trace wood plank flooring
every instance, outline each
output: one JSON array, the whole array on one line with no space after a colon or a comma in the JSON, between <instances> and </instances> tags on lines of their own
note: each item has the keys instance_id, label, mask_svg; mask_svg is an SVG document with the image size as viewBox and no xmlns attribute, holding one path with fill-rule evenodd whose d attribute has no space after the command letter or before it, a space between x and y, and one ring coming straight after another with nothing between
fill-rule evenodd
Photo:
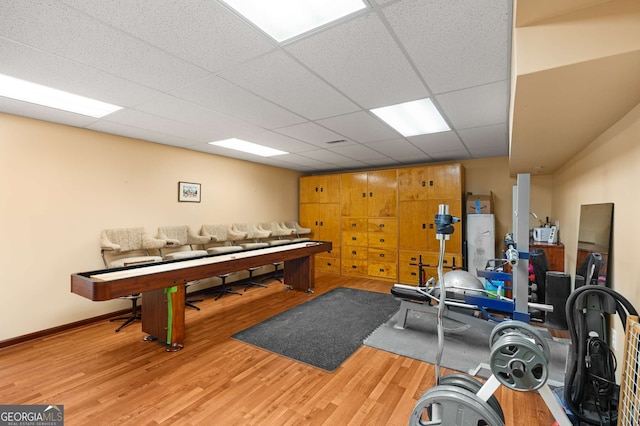
<instances>
[{"instance_id":1,"label":"wood plank flooring","mask_svg":"<svg viewBox=\"0 0 640 426\"><path fill-rule=\"evenodd\" d=\"M181 352L168 353L156 342L144 342L139 321L115 334L118 324L104 321L0 350L0 404L64 404L66 425L406 425L416 400L435 383L434 367L430 364L363 346L332 374L231 339L233 334L338 286L358 288L388 293L390 286L388 282L323 275L317 275L315 295L283 290L283 284L270 280L268 288L252 288L241 296L229 295L216 301L208 294L199 305L201 311L188 309L185 347ZM541 397L535 392L515 392L502 387L496 392L509 426L551 425L553 420Z\"/></svg>"}]
</instances>

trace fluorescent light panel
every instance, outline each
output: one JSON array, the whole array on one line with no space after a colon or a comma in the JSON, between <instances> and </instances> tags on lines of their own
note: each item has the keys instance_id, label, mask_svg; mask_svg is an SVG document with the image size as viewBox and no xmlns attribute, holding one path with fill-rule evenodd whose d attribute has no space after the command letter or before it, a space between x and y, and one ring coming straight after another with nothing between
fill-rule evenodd
<instances>
[{"instance_id":1,"label":"fluorescent light panel","mask_svg":"<svg viewBox=\"0 0 640 426\"><path fill-rule=\"evenodd\" d=\"M370 110L380 118L404 136L406 137L432 133L436 133L451 130L429 98L423 99Z\"/></svg>"},{"instance_id":2,"label":"fluorescent light panel","mask_svg":"<svg viewBox=\"0 0 640 426\"><path fill-rule=\"evenodd\" d=\"M0 75L0 96L6 97L31 103L93 117L100 118L121 109L122 107L110 104L34 83L4 75Z\"/></svg>"},{"instance_id":3,"label":"fluorescent light panel","mask_svg":"<svg viewBox=\"0 0 640 426\"><path fill-rule=\"evenodd\" d=\"M235 138L219 141L209 142L209 144L235 150L257 155L265 157L269 157L279 155L288 154L288 152L282 151Z\"/></svg>"},{"instance_id":4,"label":"fluorescent light panel","mask_svg":"<svg viewBox=\"0 0 640 426\"><path fill-rule=\"evenodd\" d=\"M221 0L252 23L261 29L277 41L282 42L289 39L324 25L367 7L363 0L273 0L269 1L261 0Z\"/></svg>"}]
</instances>

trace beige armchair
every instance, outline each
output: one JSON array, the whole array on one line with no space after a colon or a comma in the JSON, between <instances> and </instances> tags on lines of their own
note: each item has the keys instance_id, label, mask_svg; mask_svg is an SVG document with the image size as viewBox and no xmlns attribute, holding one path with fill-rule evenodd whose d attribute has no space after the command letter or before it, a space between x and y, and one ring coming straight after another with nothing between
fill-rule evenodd
<instances>
[{"instance_id":1,"label":"beige armchair","mask_svg":"<svg viewBox=\"0 0 640 426\"><path fill-rule=\"evenodd\" d=\"M301 236L306 235L311 233L311 228L305 228L301 226L296 222L291 221L289 222L282 222L281 225L289 229L292 229L296 237L293 241L297 242L306 241L310 240L310 238Z\"/></svg>"},{"instance_id":2,"label":"beige armchair","mask_svg":"<svg viewBox=\"0 0 640 426\"><path fill-rule=\"evenodd\" d=\"M194 249L194 246L204 246L212 240L212 237L194 234L188 226L166 226L158 228L158 238L166 241L166 247L159 249L164 260L173 260L186 259L196 257L207 256L208 252L203 249ZM192 281L185 284L185 305L194 309L201 310L194 304L203 301L203 299L197 299L187 300L187 288L199 282L197 281Z\"/></svg>"},{"instance_id":3,"label":"beige armchair","mask_svg":"<svg viewBox=\"0 0 640 426\"><path fill-rule=\"evenodd\" d=\"M267 231L271 233L270 239L265 241L270 245L277 245L290 243L291 241L290 237L294 234L294 229L285 228L278 224L279 223L274 221L270 222L259 223L257 226L258 229L262 231Z\"/></svg>"},{"instance_id":4,"label":"beige armchair","mask_svg":"<svg viewBox=\"0 0 640 426\"><path fill-rule=\"evenodd\" d=\"M245 249L241 246L234 243L238 241L246 239L246 233L237 232L232 230L230 226L226 224L217 224L215 225L203 225L200 233L204 236L208 236L212 238L213 245L207 246L206 251L211 254L220 254L241 251ZM217 276L221 279L220 289L215 296L215 301L227 294L233 294L242 295L228 287L226 281L228 277L235 273L228 273Z\"/></svg>"},{"instance_id":5,"label":"beige armchair","mask_svg":"<svg viewBox=\"0 0 640 426\"><path fill-rule=\"evenodd\" d=\"M149 237L142 226L135 228L128 228L106 229L102 230L100 238L101 254L105 267L108 269L143 263L150 263L162 261L162 256L150 255L149 250L155 249L159 250L167 244L165 240ZM124 320L125 322L114 331L118 332L133 322L141 318L137 303L142 294L133 294L120 299L130 300L132 304L131 312L127 316L111 319L110 321Z\"/></svg>"}]
</instances>

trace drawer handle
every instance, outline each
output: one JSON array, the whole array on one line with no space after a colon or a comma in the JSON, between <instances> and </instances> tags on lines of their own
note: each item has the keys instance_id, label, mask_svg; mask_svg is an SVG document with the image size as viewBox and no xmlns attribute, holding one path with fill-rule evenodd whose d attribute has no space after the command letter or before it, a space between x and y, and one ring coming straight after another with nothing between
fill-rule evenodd
<instances>
[{"instance_id":1,"label":"drawer handle","mask_svg":"<svg viewBox=\"0 0 640 426\"><path fill-rule=\"evenodd\" d=\"M383 243L386 241L384 239L380 239L380 242Z\"/></svg>"},{"instance_id":2,"label":"drawer handle","mask_svg":"<svg viewBox=\"0 0 640 426\"><path fill-rule=\"evenodd\" d=\"M386 256L384 255L386 254L382 253L378 255L383 258Z\"/></svg>"},{"instance_id":3,"label":"drawer handle","mask_svg":"<svg viewBox=\"0 0 640 426\"><path fill-rule=\"evenodd\" d=\"M351 269L357 269L357 266L355 265L350 266L353 268Z\"/></svg>"},{"instance_id":4,"label":"drawer handle","mask_svg":"<svg viewBox=\"0 0 640 426\"><path fill-rule=\"evenodd\" d=\"M315 192L319 192L318 189L318 187L316 187L315 190Z\"/></svg>"},{"instance_id":5,"label":"drawer handle","mask_svg":"<svg viewBox=\"0 0 640 426\"><path fill-rule=\"evenodd\" d=\"M352 252L353 255L356 255L357 253L354 249Z\"/></svg>"},{"instance_id":6,"label":"drawer handle","mask_svg":"<svg viewBox=\"0 0 640 426\"><path fill-rule=\"evenodd\" d=\"M429 182L429 186L433 187L434 185L434 184L433 180L430 180Z\"/></svg>"},{"instance_id":7,"label":"drawer handle","mask_svg":"<svg viewBox=\"0 0 640 426\"><path fill-rule=\"evenodd\" d=\"M422 224L422 229L426 229L426 224Z\"/></svg>"},{"instance_id":8,"label":"drawer handle","mask_svg":"<svg viewBox=\"0 0 640 426\"><path fill-rule=\"evenodd\" d=\"M352 223L351 225L352 227L356 227L358 225L356 223Z\"/></svg>"},{"instance_id":9,"label":"drawer handle","mask_svg":"<svg viewBox=\"0 0 640 426\"><path fill-rule=\"evenodd\" d=\"M382 222L379 226L380 228L384 228L385 226Z\"/></svg>"},{"instance_id":10,"label":"drawer handle","mask_svg":"<svg viewBox=\"0 0 640 426\"><path fill-rule=\"evenodd\" d=\"M384 272L385 271L382 267L381 269L380 267L379 272Z\"/></svg>"},{"instance_id":11,"label":"drawer handle","mask_svg":"<svg viewBox=\"0 0 640 426\"><path fill-rule=\"evenodd\" d=\"M362 195L363 198L366 198L366 193L363 192Z\"/></svg>"},{"instance_id":12,"label":"drawer handle","mask_svg":"<svg viewBox=\"0 0 640 426\"><path fill-rule=\"evenodd\" d=\"M422 187L425 187L426 186L426 182L424 181L421 182Z\"/></svg>"},{"instance_id":13,"label":"drawer handle","mask_svg":"<svg viewBox=\"0 0 640 426\"><path fill-rule=\"evenodd\" d=\"M332 263L330 262L327 263L328 266L332 266Z\"/></svg>"},{"instance_id":14,"label":"drawer handle","mask_svg":"<svg viewBox=\"0 0 640 426\"><path fill-rule=\"evenodd\" d=\"M320 191L321 192L323 192L323 188L321 186Z\"/></svg>"},{"instance_id":15,"label":"drawer handle","mask_svg":"<svg viewBox=\"0 0 640 426\"><path fill-rule=\"evenodd\" d=\"M418 258L412 257L411 256L411 261L416 261L417 259Z\"/></svg>"},{"instance_id":16,"label":"drawer handle","mask_svg":"<svg viewBox=\"0 0 640 426\"><path fill-rule=\"evenodd\" d=\"M352 240L355 241L357 240L357 237L352 237Z\"/></svg>"},{"instance_id":17,"label":"drawer handle","mask_svg":"<svg viewBox=\"0 0 640 426\"><path fill-rule=\"evenodd\" d=\"M370 192L369 195L371 197L373 197L373 192Z\"/></svg>"},{"instance_id":18,"label":"drawer handle","mask_svg":"<svg viewBox=\"0 0 640 426\"><path fill-rule=\"evenodd\" d=\"M434 225L433 227L433 224L429 224L429 229L433 229Z\"/></svg>"},{"instance_id":19,"label":"drawer handle","mask_svg":"<svg viewBox=\"0 0 640 426\"><path fill-rule=\"evenodd\" d=\"M415 272L411 272L411 276L416 276L417 274Z\"/></svg>"}]
</instances>

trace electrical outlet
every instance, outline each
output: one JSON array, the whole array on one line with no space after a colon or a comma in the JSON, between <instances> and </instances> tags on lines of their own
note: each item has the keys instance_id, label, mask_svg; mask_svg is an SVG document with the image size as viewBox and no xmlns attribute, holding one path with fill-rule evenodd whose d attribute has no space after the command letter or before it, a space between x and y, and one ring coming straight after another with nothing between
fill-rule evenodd
<instances>
[{"instance_id":1,"label":"electrical outlet","mask_svg":"<svg viewBox=\"0 0 640 426\"><path fill-rule=\"evenodd\" d=\"M612 350L617 350L617 333L615 329L611 329L611 334L610 332L611 340L610 338L611 342L610 342Z\"/></svg>"}]
</instances>

